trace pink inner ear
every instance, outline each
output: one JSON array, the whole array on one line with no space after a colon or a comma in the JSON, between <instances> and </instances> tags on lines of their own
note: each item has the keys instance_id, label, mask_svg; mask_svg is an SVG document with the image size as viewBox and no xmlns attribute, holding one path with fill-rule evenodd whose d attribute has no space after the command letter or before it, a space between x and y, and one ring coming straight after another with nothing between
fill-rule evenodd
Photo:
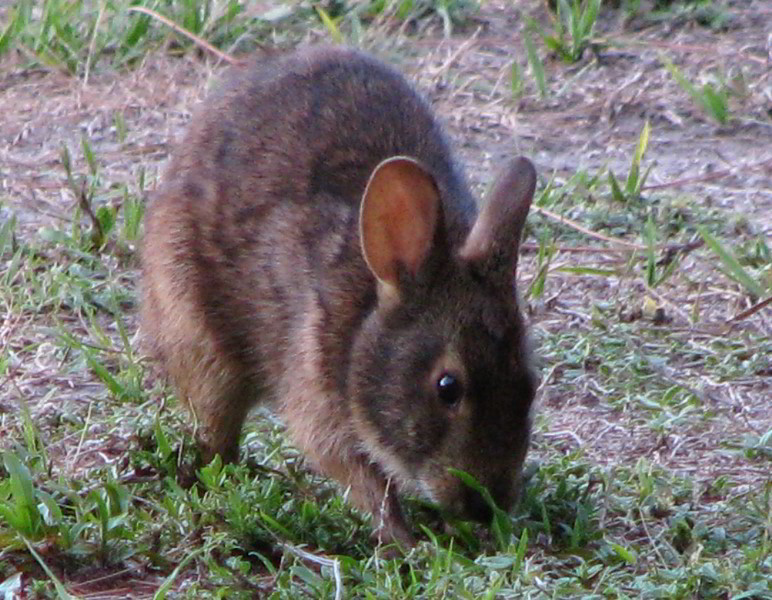
<instances>
[{"instance_id":1,"label":"pink inner ear","mask_svg":"<svg viewBox=\"0 0 772 600\"><path fill-rule=\"evenodd\" d=\"M394 287L398 287L398 269L400 264L414 274L418 272L429 251L434 236L439 202L438 193L432 177L417 161L406 157L395 157L382 162L375 170L367 186L361 207L360 224L361 241L364 257L371 270L378 279Z\"/></svg>"},{"instance_id":2,"label":"pink inner ear","mask_svg":"<svg viewBox=\"0 0 772 600\"><path fill-rule=\"evenodd\" d=\"M434 204L421 201L416 195L417 190L394 189L395 198L391 209L390 222L383 224L394 237L395 259L403 263L406 268L415 276L429 251L433 237L436 223L436 208ZM400 181L395 188L405 184L405 181Z\"/></svg>"}]
</instances>

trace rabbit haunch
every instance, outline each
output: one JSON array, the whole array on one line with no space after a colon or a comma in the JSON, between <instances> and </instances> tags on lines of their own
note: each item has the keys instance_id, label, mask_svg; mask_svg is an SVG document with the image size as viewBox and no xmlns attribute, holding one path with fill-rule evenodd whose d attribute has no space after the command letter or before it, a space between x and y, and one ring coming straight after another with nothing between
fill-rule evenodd
<instances>
[{"instance_id":1,"label":"rabbit haunch","mask_svg":"<svg viewBox=\"0 0 772 600\"><path fill-rule=\"evenodd\" d=\"M148 210L143 248L142 329L155 355L198 421L199 441L207 459L217 453L227 460L237 460L239 434L248 411L257 401L271 403L286 425L289 436L317 469L350 490L349 500L371 514L380 539L410 543L413 539L400 510L398 494L418 492L457 514L483 519L490 515L484 500L448 471L450 466L468 472L488 488L499 505L509 507L517 495L519 474L527 450L535 383L528 362L524 325L516 303L513 277L520 236L536 182L532 165L523 157L506 164L479 211L430 108L399 74L369 56L349 49L322 47L266 58L233 68L223 84L199 109L167 168L163 181Z\"/></svg>"}]
</instances>

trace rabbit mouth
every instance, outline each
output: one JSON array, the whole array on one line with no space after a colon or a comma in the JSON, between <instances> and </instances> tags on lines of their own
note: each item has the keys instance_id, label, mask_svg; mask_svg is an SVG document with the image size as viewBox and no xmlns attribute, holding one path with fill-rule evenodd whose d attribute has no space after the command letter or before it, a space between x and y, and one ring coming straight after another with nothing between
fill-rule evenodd
<instances>
[{"instance_id":1,"label":"rabbit mouth","mask_svg":"<svg viewBox=\"0 0 772 600\"><path fill-rule=\"evenodd\" d=\"M491 503L491 498L498 508L507 511L512 507L517 496L519 476L514 472L502 473L492 478L483 476L478 472L476 478L480 481L487 480L484 485L487 490L485 494L467 485L454 474L445 472L440 476L419 478L420 495L440 507L450 515L457 518L485 523L490 523L493 516L494 509Z\"/></svg>"}]
</instances>

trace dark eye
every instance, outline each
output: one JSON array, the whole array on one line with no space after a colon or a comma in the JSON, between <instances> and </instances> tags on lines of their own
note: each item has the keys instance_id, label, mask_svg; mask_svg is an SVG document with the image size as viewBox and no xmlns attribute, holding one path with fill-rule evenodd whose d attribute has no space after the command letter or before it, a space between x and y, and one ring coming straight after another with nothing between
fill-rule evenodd
<instances>
[{"instance_id":1,"label":"dark eye","mask_svg":"<svg viewBox=\"0 0 772 600\"><path fill-rule=\"evenodd\" d=\"M440 400L445 404L449 406L453 406L461 399L463 392L463 386L457 377L450 373L443 373L437 381L437 393Z\"/></svg>"}]
</instances>

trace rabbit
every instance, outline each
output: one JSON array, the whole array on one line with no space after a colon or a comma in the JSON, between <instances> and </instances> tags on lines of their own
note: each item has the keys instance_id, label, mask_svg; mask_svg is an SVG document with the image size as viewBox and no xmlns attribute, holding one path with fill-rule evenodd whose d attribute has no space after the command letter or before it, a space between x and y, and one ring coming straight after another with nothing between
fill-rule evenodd
<instances>
[{"instance_id":1,"label":"rabbit","mask_svg":"<svg viewBox=\"0 0 772 600\"><path fill-rule=\"evenodd\" d=\"M405 494L420 495L458 517L488 521L493 511L481 494L464 485L448 468L464 470L488 488L497 505L509 509L520 491L519 477L529 442L536 379L529 357L526 328L518 306L514 278L520 239L537 180L530 161L517 157L504 166L479 209L442 130L425 101L399 73L364 52L343 47L313 46L236 65L199 109L171 159L147 211L141 252L142 274L141 329L160 365L195 418L197 439L205 461L219 454L225 462L239 459L239 435L248 412L256 403L267 403L285 424L289 436L315 470L339 482L353 505L372 515L373 534L379 542L410 546L416 542L399 503Z\"/></svg>"}]
</instances>

